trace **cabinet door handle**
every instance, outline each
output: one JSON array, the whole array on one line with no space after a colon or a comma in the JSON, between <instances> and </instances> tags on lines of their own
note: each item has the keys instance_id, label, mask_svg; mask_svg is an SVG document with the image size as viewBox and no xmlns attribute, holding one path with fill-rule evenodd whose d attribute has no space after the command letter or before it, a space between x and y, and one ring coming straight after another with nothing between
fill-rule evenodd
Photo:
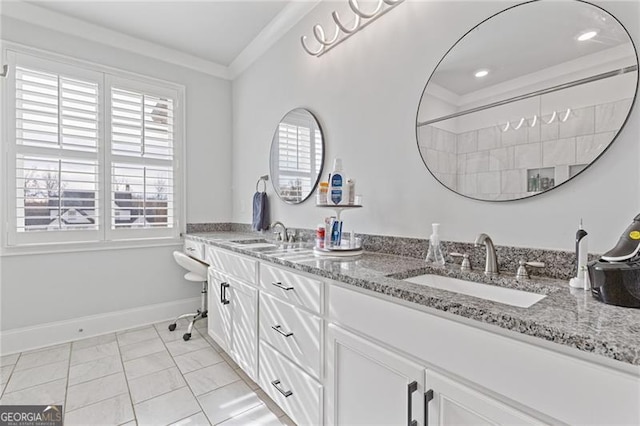
<instances>
[{"instance_id":1,"label":"cabinet door handle","mask_svg":"<svg viewBox=\"0 0 640 426\"><path fill-rule=\"evenodd\" d=\"M288 337L293 336L294 333L292 332L286 332L282 330L282 326L280 325L275 325L271 327L271 328L285 337Z\"/></svg>"},{"instance_id":2,"label":"cabinet door handle","mask_svg":"<svg viewBox=\"0 0 640 426\"><path fill-rule=\"evenodd\" d=\"M288 290L286 291L292 290L295 288L291 286L289 286L283 285L282 282L272 282L272 286L273 285L284 290Z\"/></svg>"},{"instance_id":3,"label":"cabinet door handle","mask_svg":"<svg viewBox=\"0 0 640 426\"><path fill-rule=\"evenodd\" d=\"M434 397L434 393L432 389L431 389L424 393L424 426L428 426L429 421L429 417L428 413L429 413L428 409L429 403Z\"/></svg>"},{"instance_id":4,"label":"cabinet door handle","mask_svg":"<svg viewBox=\"0 0 640 426\"><path fill-rule=\"evenodd\" d=\"M280 392L280 393L286 397L288 397L292 395L293 394L291 390L283 390L279 385L281 384L280 380L275 380L270 383Z\"/></svg>"},{"instance_id":5,"label":"cabinet door handle","mask_svg":"<svg viewBox=\"0 0 640 426\"><path fill-rule=\"evenodd\" d=\"M417 381L414 381L409 384L408 385L407 391L408 403L408 426L417 426L417 421L412 419L412 396L415 391L417 391L418 385Z\"/></svg>"},{"instance_id":6,"label":"cabinet door handle","mask_svg":"<svg viewBox=\"0 0 640 426\"><path fill-rule=\"evenodd\" d=\"M221 301L220 299L221 304L226 305L230 303L230 302L226 297L226 290L229 286L230 288L230 284L225 282L221 282L220 287L221 285Z\"/></svg>"}]
</instances>

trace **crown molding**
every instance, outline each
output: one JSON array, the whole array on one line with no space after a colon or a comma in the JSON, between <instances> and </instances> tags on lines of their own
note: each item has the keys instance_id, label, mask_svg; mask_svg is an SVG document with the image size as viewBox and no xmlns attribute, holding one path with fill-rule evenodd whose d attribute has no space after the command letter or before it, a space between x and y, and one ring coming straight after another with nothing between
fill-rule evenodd
<instances>
[{"instance_id":1,"label":"crown molding","mask_svg":"<svg viewBox=\"0 0 640 426\"><path fill-rule=\"evenodd\" d=\"M308 0L306 1L292 1L283 8L273 20L268 23L265 27L243 50L228 67L231 80L236 78L299 22L319 4L322 0Z\"/></svg>"},{"instance_id":2,"label":"crown molding","mask_svg":"<svg viewBox=\"0 0 640 426\"><path fill-rule=\"evenodd\" d=\"M0 13L11 18L60 32L148 57L177 65L227 80L231 79L228 67L164 46L120 33L94 24L21 1L2 1L2 7Z\"/></svg>"}]
</instances>

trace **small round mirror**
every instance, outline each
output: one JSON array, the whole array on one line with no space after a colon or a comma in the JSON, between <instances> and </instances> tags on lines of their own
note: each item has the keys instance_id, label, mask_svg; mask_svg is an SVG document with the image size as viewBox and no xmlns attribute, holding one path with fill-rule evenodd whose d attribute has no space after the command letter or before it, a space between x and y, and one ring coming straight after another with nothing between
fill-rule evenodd
<instances>
[{"instance_id":1,"label":"small round mirror","mask_svg":"<svg viewBox=\"0 0 640 426\"><path fill-rule=\"evenodd\" d=\"M287 113L280 121L273 136L270 154L270 169L271 181L278 196L284 201L291 204L301 203L309 197L316 187L323 167L324 151L324 140L321 128L315 116L309 110L298 108Z\"/></svg>"},{"instance_id":2,"label":"small round mirror","mask_svg":"<svg viewBox=\"0 0 640 426\"><path fill-rule=\"evenodd\" d=\"M423 92L417 115L418 148L425 164L434 177L447 188L467 197L481 200L502 201L525 198L550 190L571 179L588 167L606 150L624 126L635 99L638 82L638 58L630 36L618 20L600 7L581 1L533 1L511 7L480 23L461 38L447 53L433 72Z\"/></svg>"}]
</instances>

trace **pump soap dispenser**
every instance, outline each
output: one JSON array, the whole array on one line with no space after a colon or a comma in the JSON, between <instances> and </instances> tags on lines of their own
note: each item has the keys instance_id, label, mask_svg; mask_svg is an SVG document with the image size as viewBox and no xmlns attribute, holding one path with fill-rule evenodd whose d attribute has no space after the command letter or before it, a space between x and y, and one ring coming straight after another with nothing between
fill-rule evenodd
<instances>
[{"instance_id":1,"label":"pump soap dispenser","mask_svg":"<svg viewBox=\"0 0 640 426\"><path fill-rule=\"evenodd\" d=\"M427 254L426 258L426 262L431 264L435 266L441 267L445 265L445 261L441 247L439 237L439 223L432 223L432 233L429 239L429 245Z\"/></svg>"}]
</instances>

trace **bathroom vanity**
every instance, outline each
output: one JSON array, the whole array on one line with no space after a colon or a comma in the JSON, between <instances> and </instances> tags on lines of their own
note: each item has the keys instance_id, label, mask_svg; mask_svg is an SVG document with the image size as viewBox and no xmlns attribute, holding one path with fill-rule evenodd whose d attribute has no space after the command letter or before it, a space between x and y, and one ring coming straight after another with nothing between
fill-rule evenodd
<instances>
[{"instance_id":1,"label":"bathroom vanity","mask_svg":"<svg viewBox=\"0 0 640 426\"><path fill-rule=\"evenodd\" d=\"M536 278L518 288L546 295L528 308L512 306L403 280L425 271L460 276L459 270L428 271L421 259L368 252L354 259L317 258L306 243L287 244L255 239L257 234L222 232L186 235L185 250L209 263L209 334L297 424L351 425L356 424L414 425L457 424L640 424L640 311L599 304L588 293L571 294L565 281ZM501 276L494 284L509 281L509 277Z\"/></svg>"}]
</instances>

